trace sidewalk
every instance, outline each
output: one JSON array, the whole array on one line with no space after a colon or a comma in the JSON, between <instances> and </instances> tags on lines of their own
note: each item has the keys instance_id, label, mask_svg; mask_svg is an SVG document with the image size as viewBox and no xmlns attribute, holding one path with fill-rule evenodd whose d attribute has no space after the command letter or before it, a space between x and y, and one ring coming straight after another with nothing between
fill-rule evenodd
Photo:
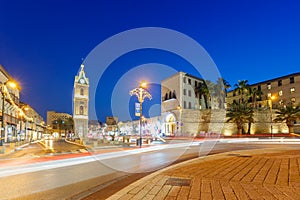
<instances>
[{"instance_id":1,"label":"sidewalk","mask_svg":"<svg viewBox=\"0 0 300 200\"><path fill-rule=\"evenodd\" d=\"M168 200L175 199L205 199L203 200L215 199L300 199L300 146L298 148L247 150L220 154L199 158L169 167L154 173L126 187L109 198L110 200L121 199L164 199Z\"/></svg>"},{"instance_id":2,"label":"sidewalk","mask_svg":"<svg viewBox=\"0 0 300 200\"><path fill-rule=\"evenodd\" d=\"M15 150L24 146L28 145L28 142L16 142L12 143L4 143L4 145L2 146L0 146L0 157L11 153L15 151Z\"/></svg>"}]
</instances>

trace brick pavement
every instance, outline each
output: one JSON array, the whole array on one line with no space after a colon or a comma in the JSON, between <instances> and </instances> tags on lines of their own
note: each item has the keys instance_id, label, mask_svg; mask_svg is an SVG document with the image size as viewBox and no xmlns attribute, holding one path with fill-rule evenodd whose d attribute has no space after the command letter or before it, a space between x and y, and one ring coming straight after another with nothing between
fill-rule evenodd
<instances>
[{"instance_id":1,"label":"brick pavement","mask_svg":"<svg viewBox=\"0 0 300 200\"><path fill-rule=\"evenodd\" d=\"M132 184L110 197L109 199L113 200L118 199L122 200L131 199L160 199L170 200L177 199L181 200L188 199L203 199L207 200L212 199L270 199L289 199L300 200L300 145L298 149L272 149L239 151L215 155L203 158L199 158L172 166L154 173Z\"/></svg>"}]
</instances>

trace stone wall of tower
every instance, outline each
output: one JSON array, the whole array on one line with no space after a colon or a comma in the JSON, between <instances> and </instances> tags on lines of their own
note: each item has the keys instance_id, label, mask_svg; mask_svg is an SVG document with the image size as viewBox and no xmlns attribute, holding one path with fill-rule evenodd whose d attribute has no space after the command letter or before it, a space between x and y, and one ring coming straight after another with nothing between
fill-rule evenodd
<instances>
[{"instance_id":1,"label":"stone wall of tower","mask_svg":"<svg viewBox=\"0 0 300 200\"><path fill-rule=\"evenodd\" d=\"M78 76L75 76L74 86L73 97L73 112L74 128L74 132L76 137L84 138L87 136L88 130L88 112L89 92L89 83L88 78L85 77L84 68L83 64L79 73Z\"/></svg>"}]
</instances>

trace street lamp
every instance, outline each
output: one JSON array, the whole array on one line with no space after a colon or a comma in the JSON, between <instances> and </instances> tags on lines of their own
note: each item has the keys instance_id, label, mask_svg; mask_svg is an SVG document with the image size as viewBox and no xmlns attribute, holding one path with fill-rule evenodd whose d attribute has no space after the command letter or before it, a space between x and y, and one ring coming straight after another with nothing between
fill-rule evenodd
<instances>
[{"instance_id":1,"label":"street lamp","mask_svg":"<svg viewBox=\"0 0 300 200\"><path fill-rule=\"evenodd\" d=\"M134 89L130 91L130 94L131 96L136 95L138 99L140 108L139 116L140 118L139 122L140 128L140 139L139 137L140 144L140 148L142 145L142 117L143 119L142 112L142 104L145 98L149 98L151 101L152 97L151 94L146 90L147 86L147 82L143 81L141 81L139 87Z\"/></svg>"},{"instance_id":2,"label":"street lamp","mask_svg":"<svg viewBox=\"0 0 300 200\"><path fill-rule=\"evenodd\" d=\"M19 138L21 139L22 135L22 125L23 117L24 113L23 112L19 112L20 122L20 128L19 132L18 137ZM18 140L19 142L19 139Z\"/></svg>"},{"instance_id":3,"label":"street lamp","mask_svg":"<svg viewBox=\"0 0 300 200\"><path fill-rule=\"evenodd\" d=\"M27 127L26 123L27 125L26 120L27 116L26 116L25 112L29 110L28 105L24 104L26 105L21 106L20 110L18 111L20 112L19 115L21 120L20 123L20 136L23 136L21 135L22 133L22 125L23 119L25 120L24 123L25 127L24 125L25 130L24 137L25 140L29 139L27 137ZM24 115L24 119L23 117Z\"/></svg>"},{"instance_id":4,"label":"street lamp","mask_svg":"<svg viewBox=\"0 0 300 200\"><path fill-rule=\"evenodd\" d=\"M273 126L272 111L272 104L273 106L272 100L276 99L274 98L276 97L272 96L269 98L270 102L270 106L269 104L270 112L270 116L271 124L270 122L271 135L272 140L273 138Z\"/></svg>"},{"instance_id":5,"label":"street lamp","mask_svg":"<svg viewBox=\"0 0 300 200\"><path fill-rule=\"evenodd\" d=\"M5 106L4 102L6 98L7 89L7 85L12 88L16 88L17 87L16 83L13 82L9 80L5 81L7 82L1 83L0 87L1 86L2 102L2 112L1 127L0 142L0 146L3 146L3 140L5 136L4 133L5 135L4 126L4 110L5 112L4 104Z\"/></svg>"},{"instance_id":6,"label":"street lamp","mask_svg":"<svg viewBox=\"0 0 300 200\"><path fill-rule=\"evenodd\" d=\"M176 108L179 112L178 118L179 118L177 122L177 131L176 133L178 136L179 132L179 127L181 127L181 120L180 122L181 118L181 113L182 109L180 105L179 104ZM181 133L181 130L180 131Z\"/></svg>"}]
</instances>

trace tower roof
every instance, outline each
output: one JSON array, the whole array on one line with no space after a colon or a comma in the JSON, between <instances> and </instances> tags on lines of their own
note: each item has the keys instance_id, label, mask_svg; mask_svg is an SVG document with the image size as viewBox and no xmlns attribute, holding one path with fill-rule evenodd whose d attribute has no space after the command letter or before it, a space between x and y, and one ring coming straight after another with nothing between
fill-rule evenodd
<instances>
[{"instance_id":1,"label":"tower roof","mask_svg":"<svg viewBox=\"0 0 300 200\"><path fill-rule=\"evenodd\" d=\"M83 84L87 85L89 84L89 80L90 79L86 78L84 70L84 64L81 64L81 68L79 72L78 76L75 76L75 83Z\"/></svg>"}]
</instances>

